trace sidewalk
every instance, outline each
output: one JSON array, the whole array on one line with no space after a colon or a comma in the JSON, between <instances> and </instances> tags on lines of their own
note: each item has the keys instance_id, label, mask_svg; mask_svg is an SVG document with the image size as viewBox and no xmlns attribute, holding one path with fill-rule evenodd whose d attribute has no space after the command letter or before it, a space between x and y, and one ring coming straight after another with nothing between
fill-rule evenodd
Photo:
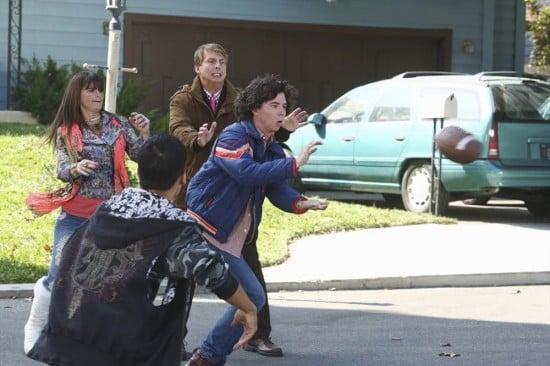
<instances>
[{"instance_id":1,"label":"sidewalk","mask_svg":"<svg viewBox=\"0 0 550 366\"><path fill-rule=\"evenodd\" d=\"M281 265L263 269L269 291L288 290L355 289L408 288L459 286L488 286L550 284L550 226L542 224L515 225L492 223L462 222L455 225L438 225L434 224L372 229L303 238L290 246L290 258Z\"/></svg>"},{"instance_id":2,"label":"sidewalk","mask_svg":"<svg viewBox=\"0 0 550 366\"><path fill-rule=\"evenodd\" d=\"M433 224L371 229L309 237L301 239L290 245L290 258L282 265L265 268L264 273L269 291L319 290L393 289L411 288L528 285L550 284L550 228L547 224L515 225L492 223L461 222L453 225L439 225ZM0 298L19 298L32 296L33 283L32 284L0 285Z\"/></svg>"}]
</instances>

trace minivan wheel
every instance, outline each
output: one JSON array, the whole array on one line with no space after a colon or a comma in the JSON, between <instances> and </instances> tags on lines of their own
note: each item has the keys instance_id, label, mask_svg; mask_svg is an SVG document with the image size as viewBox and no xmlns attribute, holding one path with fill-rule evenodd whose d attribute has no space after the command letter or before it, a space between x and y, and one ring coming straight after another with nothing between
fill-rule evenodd
<instances>
[{"instance_id":1,"label":"minivan wheel","mask_svg":"<svg viewBox=\"0 0 550 366\"><path fill-rule=\"evenodd\" d=\"M290 178L287 181L288 184L297 191L302 194L305 193L305 188L300 176L298 174L296 177ZM286 157L294 157L294 155L290 149L283 143L279 143L281 147L282 147Z\"/></svg>"},{"instance_id":2,"label":"minivan wheel","mask_svg":"<svg viewBox=\"0 0 550 366\"><path fill-rule=\"evenodd\" d=\"M398 194L382 194L382 196L387 205L391 207L398 208L403 208L403 202L401 196Z\"/></svg>"},{"instance_id":3,"label":"minivan wheel","mask_svg":"<svg viewBox=\"0 0 550 366\"><path fill-rule=\"evenodd\" d=\"M305 192L305 188L300 176L298 174L296 177L288 179L288 184L297 191L302 194L306 193Z\"/></svg>"},{"instance_id":4,"label":"minivan wheel","mask_svg":"<svg viewBox=\"0 0 550 366\"><path fill-rule=\"evenodd\" d=\"M491 198L490 196L485 196L481 197L477 197L463 200L463 203L467 205L486 205Z\"/></svg>"},{"instance_id":5,"label":"minivan wheel","mask_svg":"<svg viewBox=\"0 0 550 366\"><path fill-rule=\"evenodd\" d=\"M533 199L525 201L525 205L531 214L536 217L546 218L550 218L550 197L539 197L539 199Z\"/></svg>"},{"instance_id":6,"label":"minivan wheel","mask_svg":"<svg viewBox=\"0 0 550 366\"><path fill-rule=\"evenodd\" d=\"M431 169L430 165L423 163L412 163L407 169L403 177L401 186L402 192L402 199L404 207L409 211L420 213L426 213L430 212L431 198ZM438 210L437 215L442 213L448 208L448 197L445 188L441 184L439 192Z\"/></svg>"}]
</instances>

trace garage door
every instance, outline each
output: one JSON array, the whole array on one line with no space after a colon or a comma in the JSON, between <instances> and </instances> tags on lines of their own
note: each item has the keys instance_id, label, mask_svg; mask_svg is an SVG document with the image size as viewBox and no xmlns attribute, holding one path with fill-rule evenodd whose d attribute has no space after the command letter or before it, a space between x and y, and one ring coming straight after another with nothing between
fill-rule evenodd
<instances>
[{"instance_id":1,"label":"garage door","mask_svg":"<svg viewBox=\"0 0 550 366\"><path fill-rule=\"evenodd\" d=\"M168 111L168 99L179 85L191 82L195 74L193 66L193 54L198 45L210 42L221 43L229 52L228 77L236 86L243 87L255 76L265 73L278 74L298 87L300 93L299 104L311 113L318 111L333 99L352 87L391 76L409 70L431 70L450 71L450 52L451 30L390 29L298 24L253 22L145 15L141 14L125 14L124 49L125 67L137 67L140 76L154 85L142 109L159 108L164 111Z\"/></svg>"}]
</instances>

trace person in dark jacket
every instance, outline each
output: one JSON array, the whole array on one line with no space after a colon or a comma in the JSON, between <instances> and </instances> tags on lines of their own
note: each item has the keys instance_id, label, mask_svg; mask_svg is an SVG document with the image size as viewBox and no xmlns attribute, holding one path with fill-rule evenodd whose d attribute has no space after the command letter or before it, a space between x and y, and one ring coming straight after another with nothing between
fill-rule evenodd
<instances>
[{"instance_id":1,"label":"person in dark jacket","mask_svg":"<svg viewBox=\"0 0 550 366\"><path fill-rule=\"evenodd\" d=\"M138 155L138 173L141 188L127 188L100 205L91 218L78 228L64 248L53 288L48 322L28 356L51 365L158 366L180 365L183 333L182 323L190 304L187 288L191 280L205 287L238 309L231 323L243 334L231 345L236 349L244 347L257 329L257 310L222 258L203 237L197 224L191 217L172 203L182 186L184 179L185 149L175 137L164 134L151 137L144 145ZM164 292L162 299L151 296L151 290L158 290L158 280L168 277L170 289Z\"/></svg>"},{"instance_id":2,"label":"person in dark jacket","mask_svg":"<svg viewBox=\"0 0 550 366\"><path fill-rule=\"evenodd\" d=\"M180 140L186 148L187 158L185 172L189 181L207 160L215 140L224 128L237 121L234 105L237 94L237 88L226 78L229 56L224 47L216 43L207 43L199 46L194 53L194 68L196 75L191 85L184 85L178 89L170 99L169 108L169 132ZM258 314L258 331L245 349L267 356L283 356L282 348L271 340L271 333L272 329L269 308L269 302L266 296L266 304ZM275 134L275 138L279 143L288 140L290 133L305 123L308 113L299 107L294 109L283 120L282 126ZM243 247L243 257L265 289L266 287L255 239L252 244ZM182 209L186 208L185 198L187 186L184 186L174 203ZM183 360L191 356L187 352L183 352Z\"/></svg>"},{"instance_id":3,"label":"person in dark jacket","mask_svg":"<svg viewBox=\"0 0 550 366\"><path fill-rule=\"evenodd\" d=\"M291 187L287 181L298 174L298 169L305 164L320 142L312 140L296 158L286 157L280 145L274 141L274 135L280 128L291 104L286 101L293 98L295 87L275 76L268 75L255 78L237 97L236 106L241 121L226 127L218 137L208 160L190 181L187 193L187 212L198 220L203 227L205 237L215 246L256 306L260 310L265 300L265 291L241 254L243 246L255 242L262 215L262 206L266 196L277 208L287 212L300 214L310 210L324 210L327 206L326 202L305 197ZM216 324L200 347L193 355L187 366L223 365L232 350L231 344L241 337L242 330L229 327L236 309L230 306Z\"/></svg>"}]
</instances>

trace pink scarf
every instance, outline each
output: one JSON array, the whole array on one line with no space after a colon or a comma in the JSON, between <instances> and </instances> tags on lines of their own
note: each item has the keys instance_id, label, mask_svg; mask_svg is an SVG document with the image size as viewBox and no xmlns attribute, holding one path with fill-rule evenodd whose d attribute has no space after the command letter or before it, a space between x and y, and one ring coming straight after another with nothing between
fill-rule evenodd
<instances>
[{"instance_id":1,"label":"pink scarf","mask_svg":"<svg viewBox=\"0 0 550 366\"><path fill-rule=\"evenodd\" d=\"M129 186L129 180L125 162L125 156L126 142L124 138L124 135L121 131L116 141L114 147L114 185L116 193L120 193L124 188ZM66 139L66 143L69 151L75 151L79 153L81 152L83 148L81 131L79 127L76 123L73 123L71 127L70 135L67 139L67 129L64 124L61 128L61 136ZM122 127L120 121L116 118L113 117L112 122L114 127L121 129Z\"/></svg>"},{"instance_id":2,"label":"pink scarf","mask_svg":"<svg viewBox=\"0 0 550 366\"><path fill-rule=\"evenodd\" d=\"M77 179L69 186L45 193L30 192L26 200L26 204L35 214L40 215L46 214L62 206L75 197L80 187L80 183ZM129 186L129 181L125 163L125 153L126 143L122 131L116 141L114 147L114 187L116 193L120 193L124 188ZM67 147L72 162L78 162L77 153L82 152L83 147L81 130L76 123L73 123L69 134L67 134L67 128L64 124L61 128L61 136L65 139ZM115 127L121 128L120 120L113 118L112 122Z\"/></svg>"}]
</instances>

